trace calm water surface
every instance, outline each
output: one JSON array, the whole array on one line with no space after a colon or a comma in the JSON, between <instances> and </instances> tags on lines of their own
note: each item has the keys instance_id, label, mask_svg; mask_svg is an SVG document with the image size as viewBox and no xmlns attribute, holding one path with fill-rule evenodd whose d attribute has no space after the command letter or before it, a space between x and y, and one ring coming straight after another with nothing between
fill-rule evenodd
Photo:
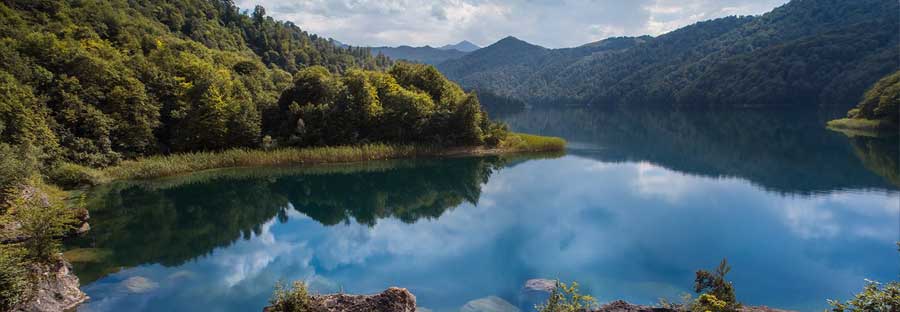
<instances>
[{"instance_id":1,"label":"calm water surface","mask_svg":"<svg viewBox=\"0 0 900 312\"><path fill-rule=\"evenodd\" d=\"M537 278L575 280L602 301L620 299L652 305L661 297L675 298L692 288L694 270L713 267L725 256L733 266L731 277L742 302L809 311L825 309L825 298L846 298L863 286L865 279L896 280L900 271L900 257L894 242L900 240L900 202L897 139L850 138L824 129L817 114L759 112L753 113L592 112L574 111L530 111L506 117L515 130L564 136L571 141L567 156L544 156L401 161L311 168L276 168L215 171L164 180L110 184L91 191L92 231L67 245L90 302L78 308L83 311L261 311L278 279L306 281L316 292L374 293L391 286L407 287L416 295L420 306L435 311L458 311L470 301L487 298L503 311L530 311L535 298L521 289L526 280Z\"/></svg>"}]
</instances>

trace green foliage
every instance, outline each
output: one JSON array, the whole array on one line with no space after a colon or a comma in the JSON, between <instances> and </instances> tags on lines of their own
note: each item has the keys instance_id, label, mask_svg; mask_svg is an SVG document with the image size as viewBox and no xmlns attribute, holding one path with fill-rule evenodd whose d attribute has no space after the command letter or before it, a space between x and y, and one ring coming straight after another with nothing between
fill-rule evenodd
<instances>
[{"instance_id":1,"label":"green foliage","mask_svg":"<svg viewBox=\"0 0 900 312\"><path fill-rule=\"evenodd\" d=\"M280 280L275 284L275 289L272 297L269 301L270 305L270 311L277 312L309 312L318 311L316 303L310 297L306 284L301 281L295 281L288 290Z\"/></svg>"},{"instance_id":2,"label":"green foliage","mask_svg":"<svg viewBox=\"0 0 900 312\"><path fill-rule=\"evenodd\" d=\"M60 163L48 173L49 181L58 186L66 188L74 188L82 186L92 186L97 185L104 181L104 176L102 172L96 169L91 168L71 163Z\"/></svg>"},{"instance_id":3,"label":"green foliage","mask_svg":"<svg viewBox=\"0 0 900 312\"><path fill-rule=\"evenodd\" d=\"M556 285L551 292L549 297L546 303L536 306L537 312L578 312L597 307L596 299L591 296L580 294L577 282L572 282L570 286L557 280Z\"/></svg>"},{"instance_id":4,"label":"green foliage","mask_svg":"<svg viewBox=\"0 0 900 312\"><path fill-rule=\"evenodd\" d=\"M33 183L34 186L28 186L23 189L21 195L13 198L10 210L13 211L13 217L21 226L21 234L28 238L23 244L31 261L52 261L59 251L60 243L58 239L69 232L74 221L74 210L67 207L63 201L62 191L39 183Z\"/></svg>"},{"instance_id":5,"label":"green foliage","mask_svg":"<svg viewBox=\"0 0 900 312\"><path fill-rule=\"evenodd\" d=\"M710 272L705 270L698 270L696 273L695 284L694 288L697 293L702 295L697 299L696 303L710 309L714 312L735 311L740 305L736 299L733 284L725 279L726 275L730 271L730 267L724 258L714 272Z\"/></svg>"},{"instance_id":6,"label":"green foliage","mask_svg":"<svg viewBox=\"0 0 900 312\"><path fill-rule=\"evenodd\" d=\"M16 246L0 245L0 311L8 311L19 303L23 302L26 298L30 285L28 278L29 272L24 257L24 251L20 248Z\"/></svg>"},{"instance_id":7,"label":"green foliage","mask_svg":"<svg viewBox=\"0 0 900 312\"><path fill-rule=\"evenodd\" d=\"M35 174L37 167L36 161L24 150L18 146L12 146L5 143L0 143L0 208L5 208L12 197L19 187ZM5 210L0 209L0 214Z\"/></svg>"},{"instance_id":8,"label":"green foliage","mask_svg":"<svg viewBox=\"0 0 900 312\"><path fill-rule=\"evenodd\" d=\"M718 299L715 295L709 294L701 294L691 305L689 311L700 312L732 312L737 311L732 307L731 307L729 302L722 300Z\"/></svg>"},{"instance_id":9,"label":"green foliage","mask_svg":"<svg viewBox=\"0 0 900 312\"><path fill-rule=\"evenodd\" d=\"M490 132L495 143L503 140L505 128L491 122L483 111L475 94L467 94L458 86L448 80L432 66L406 63L398 63L387 73L357 70L352 70L343 75L333 75L322 67L312 67L299 71L295 76L294 85L283 93L276 111L268 113L275 127L267 130L277 137L277 141L294 146L353 144L372 142L403 143L419 143L435 145L455 145L478 146L484 144L485 133Z\"/></svg>"},{"instance_id":10,"label":"green foliage","mask_svg":"<svg viewBox=\"0 0 900 312\"><path fill-rule=\"evenodd\" d=\"M275 106L283 90L291 84L290 74L317 64L333 72L345 72L353 68L384 69L392 64L388 58L372 56L368 48L338 47L330 40L305 32L292 23L273 20L262 8L246 15L231 0L109 1L82 1L9 1L0 3L0 84L0 142L37 148L35 155L43 162L52 162L61 157L70 162L97 167L113 165L124 159L170 152L198 151L259 146L264 126L263 113Z\"/></svg>"},{"instance_id":11,"label":"green foliage","mask_svg":"<svg viewBox=\"0 0 900 312\"><path fill-rule=\"evenodd\" d=\"M855 298L844 302L837 300L827 300L832 307L831 311L836 312L890 312L900 310L900 282L891 282L886 284L882 284L871 280L866 280L866 285L861 293L856 294Z\"/></svg>"},{"instance_id":12,"label":"green foliage","mask_svg":"<svg viewBox=\"0 0 900 312\"><path fill-rule=\"evenodd\" d=\"M840 130L845 129L872 133L876 135L881 131L887 130L895 132L900 125L900 71L897 71L892 74L885 77L877 82L865 94L862 101L854 108L849 111L846 118L829 121L828 127Z\"/></svg>"}]
</instances>

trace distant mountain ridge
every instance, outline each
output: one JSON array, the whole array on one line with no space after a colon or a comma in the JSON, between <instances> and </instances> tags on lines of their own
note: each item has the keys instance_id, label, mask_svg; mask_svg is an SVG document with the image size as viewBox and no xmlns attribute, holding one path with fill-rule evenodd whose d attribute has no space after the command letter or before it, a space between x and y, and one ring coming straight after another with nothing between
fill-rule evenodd
<instances>
[{"instance_id":1,"label":"distant mountain ridge","mask_svg":"<svg viewBox=\"0 0 900 312\"><path fill-rule=\"evenodd\" d=\"M452 49L447 50L426 46L422 47L400 46L398 47L374 47L370 49L373 56L377 56L379 53L392 59L397 60L401 60L434 65L448 60L460 58L468 53Z\"/></svg>"},{"instance_id":2,"label":"distant mountain ridge","mask_svg":"<svg viewBox=\"0 0 900 312\"><path fill-rule=\"evenodd\" d=\"M456 50L464 52L472 52L481 48L481 47L467 40L464 40L456 44L442 46L437 49L444 50Z\"/></svg>"},{"instance_id":3,"label":"distant mountain ridge","mask_svg":"<svg viewBox=\"0 0 900 312\"><path fill-rule=\"evenodd\" d=\"M379 53L392 59L401 60L434 65L450 60L462 57L469 53L481 48L468 41L464 40L456 44L442 46L437 48L429 46L415 47L404 45L396 47L371 47L373 56L377 56Z\"/></svg>"},{"instance_id":4,"label":"distant mountain ridge","mask_svg":"<svg viewBox=\"0 0 900 312\"><path fill-rule=\"evenodd\" d=\"M657 37L633 37L613 38L568 49L547 49L510 37L462 57L437 64L440 70L466 88L484 90L533 103L609 106L740 107L831 106L848 108L857 102L866 88L898 67L898 37L900 3L892 0L794 0L761 16L728 17L696 23Z\"/></svg>"}]
</instances>

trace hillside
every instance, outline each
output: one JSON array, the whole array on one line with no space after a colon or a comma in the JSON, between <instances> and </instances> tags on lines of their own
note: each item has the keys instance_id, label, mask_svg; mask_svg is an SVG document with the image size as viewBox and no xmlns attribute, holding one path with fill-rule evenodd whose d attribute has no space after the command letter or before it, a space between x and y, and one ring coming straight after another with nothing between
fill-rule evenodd
<instances>
[{"instance_id":1,"label":"hillside","mask_svg":"<svg viewBox=\"0 0 900 312\"><path fill-rule=\"evenodd\" d=\"M870 89L866 93L862 101L854 108L849 111L846 118L830 121L828 124L829 127L840 130L849 130L851 134L855 131L868 132L873 132L877 135L881 131L895 136L900 125L900 71L897 71L892 74L881 79Z\"/></svg>"},{"instance_id":2,"label":"hillside","mask_svg":"<svg viewBox=\"0 0 900 312\"><path fill-rule=\"evenodd\" d=\"M869 86L898 67L897 54L900 3L889 0L795 0L759 17L728 17L694 24L654 38L643 37L631 46L620 46L605 53L587 53L594 44L569 49L551 50L528 48L519 53L492 53L508 44L502 41L459 59L440 64L439 69L467 88L486 90L534 103L575 102L597 106L654 105L685 107L835 106L849 108Z\"/></svg>"},{"instance_id":3,"label":"hillside","mask_svg":"<svg viewBox=\"0 0 900 312\"><path fill-rule=\"evenodd\" d=\"M291 84L291 73L319 64L333 72L344 72L351 68L382 69L390 65L390 59L372 56L367 48L339 48L330 40L306 32L291 23L273 20L261 6L246 15L229 0L129 1L73 1L49 0L36 2L23 0L0 2L0 126L0 143L37 147L42 156L96 166L105 166L126 158L158 153L257 146L266 130L262 123L266 112L274 109L281 92Z\"/></svg>"},{"instance_id":4,"label":"hillside","mask_svg":"<svg viewBox=\"0 0 900 312\"><path fill-rule=\"evenodd\" d=\"M434 65L448 60L460 58L468 53L459 50L453 49L436 48L428 46L420 47L400 46L398 47L375 47L371 48L371 53L376 56L380 54L396 60L403 60L407 61Z\"/></svg>"}]
</instances>

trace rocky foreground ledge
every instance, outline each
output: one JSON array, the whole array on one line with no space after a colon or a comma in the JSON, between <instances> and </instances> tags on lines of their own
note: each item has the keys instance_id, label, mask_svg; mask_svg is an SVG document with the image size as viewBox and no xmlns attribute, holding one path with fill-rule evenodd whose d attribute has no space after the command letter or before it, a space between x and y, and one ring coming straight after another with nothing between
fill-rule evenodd
<instances>
[{"instance_id":1,"label":"rocky foreground ledge","mask_svg":"<svg viewBox=\"0 0 900 312\"><path fill-rule=\"evenodd\" d=\"M369 295L356 295L340 294L318 295L311 296L311 299L313 307L311 312L416 312L416 297L405 288L392 287L379 294ZM277 312L271 307L267 307L262 310L265 312Z\"/></svg>"},{"instance_id":2,"label":"rocky foreground ledge","mask_svg":"<svg viewBox=\"0 0 900 312\"><path fill-rule=\"evenodd\" d=\"M35 274L37 278L34 291L29 299L25 302L13 308L11 311L20 312L43 312L66 311L71 310L88 299L88 296L80 290L78 277L73 274L71 264L60 257L60 260L53 264L33 264L31 267L31 274Z\"/></svg>"},{"instance_id":3,"label":"rocky foreground ledge","mask_svg":"<svg viewBox=\"0 0 900 312\"><path fill-rule=\"evenodd\" d=\"M420 312L429 310L421 308L417 308L415 296L405 288L392 287L379 294L365 295L331 294L327 295L316 295L311 297L314 312ZM675 309L631 304L624 301L618 300L606 304L589 312L682 312ZM467 304L460 310L467 312L521 312L518 308L504 301L499 304L486 299L480 299ZM792 312L785 310L774 309L762 306L755 307L744 306L738 312ZM265 307L262 312L279 312L270 307ZM494 302L502 299L492 296ZM533 288L536 284L529 285Z\"/></svg>"}]
</instances>

